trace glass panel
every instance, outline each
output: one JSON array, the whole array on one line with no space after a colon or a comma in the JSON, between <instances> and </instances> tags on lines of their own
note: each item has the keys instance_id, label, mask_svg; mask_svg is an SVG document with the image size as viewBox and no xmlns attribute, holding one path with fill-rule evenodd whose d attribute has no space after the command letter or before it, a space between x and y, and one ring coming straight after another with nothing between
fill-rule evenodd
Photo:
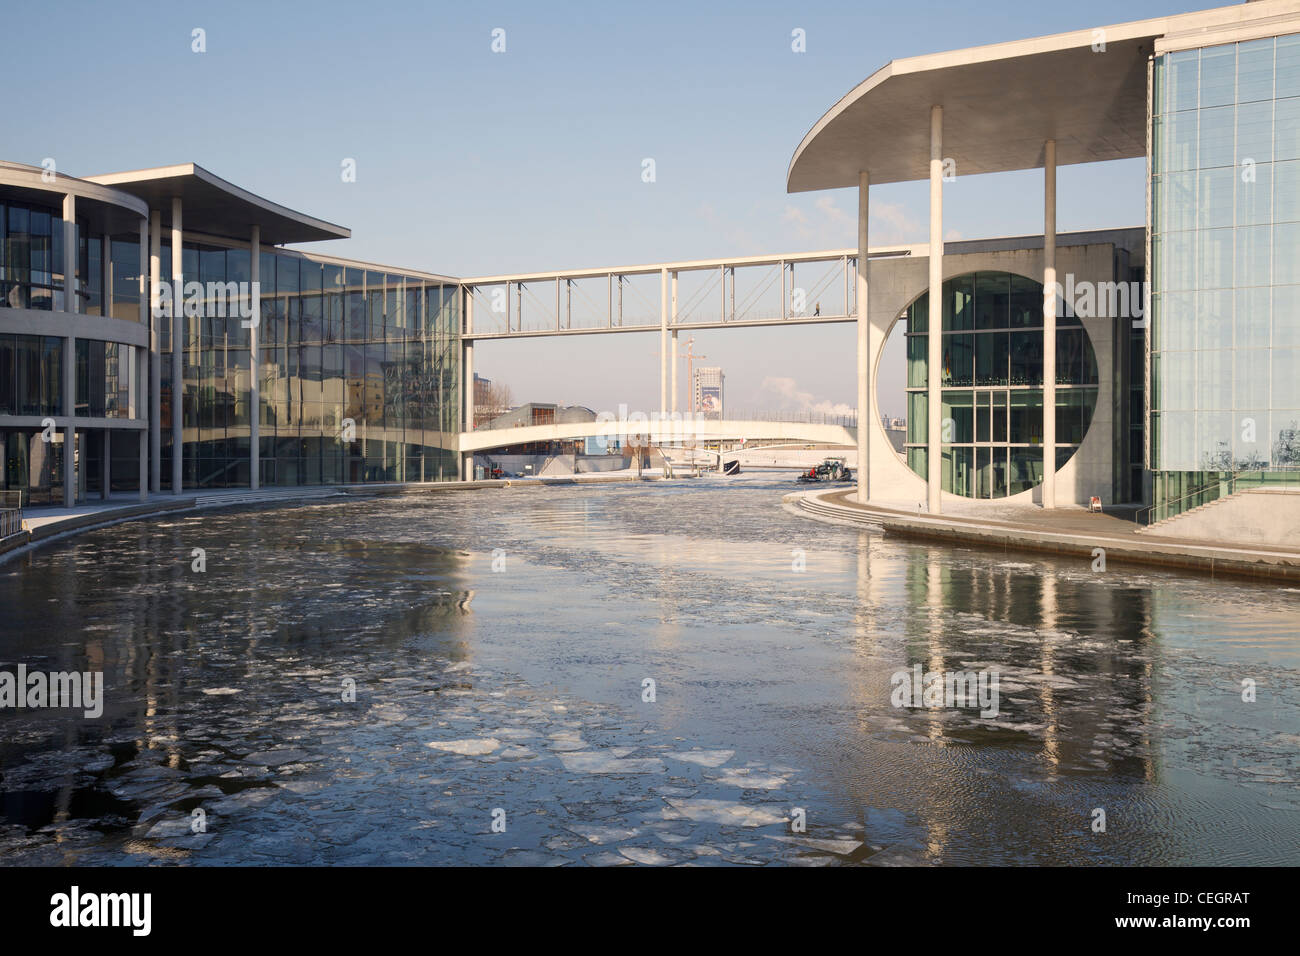
<instances>
[{"instance_id":1,"label":"glass panel","mask_svg":"<svg viewBox=\"0 0 1300 956\"><path fill-rule=\"evenodd\" d=\"M1233 165L1234 160L1234 143L1235 107L1227 107L1200 110L1199 151L1198 166L1203 169L1219 166Z\"/></svg>"},{"instance_id":2,"label":"glass panel","mask_svg":"<svg viewBox=\"0 0 1300 956\"><path fill-rule=\"evenodd\" d=\"M1043 468L1042 449L1011 448L1010 453L1009 476L1007 487L1008 496L1027 491L1041 483Z\"/></svg>"},{"instance_id":3,"label":"glass panel","mask_svg":"<svg viewBox=\"0 0 1300 956\"><path fill-rule=\"evenodd\" d=\"M1203 111L1208 107L1221 106L1235 102L1236 44L1222 45L1201 50L1200 92L1199 105Z\"/></svg>"},{"instance_id":4,"label":"glass panel","mask_svg":"<svg viewBox=\"0 0 1300 956\"><path fill-rule=\"evenodd\" d=\"M1162 131L1162 140L1165 152L1160 169L1162 173L1193 169L1197 167L1197 148L1199 129L1198 111L1166 115L1161 121Z\"/></svg>"},{"instance_id":5,"label":"glass panel","mask_svg":"<svg viewBox=\"0 0 1300 956\"><path fill-rule=\"evenodd\" d=\"M1198 106L1199 84L1199 51L1193 50L1171 54L1167 59L1168 65L1168 89L1165 106L1168 112L1194 109Z\"/></svg>"},{"instance_id":6,"label":"glass panel","mask_svg":"<svg viewBox=\"0 0 1300 956\"><path fill-rule=\"evenodd\" d=\"M1009 439L1011 444L1042 444L1043 411L1043 399L1042 392L1037 390L1014 390L1009 394L1010 408L1010 432Z\"/></svg>"},{"instance_id":7,"label":"glass panel","mask_svg":"<svg viewBox=\"0 0 1300 956\"><path fill-rule=\"evenodd\" d=\"M943 391L941 403L941 441L946 444L966 444L974 441L973 396L971 392Z\"/></svg>"},{"instance_id":8,"label":"glass panel","mask_svg":"<svg viewBox=\"0 0 1300 956\"><path fill-rule=\"evenodd\" d=\"M1224 168L1204 171L1200 173L1199 193L1199 217L1196 224L1202 229L1232 227L1234 220L1234 189L1237 182L1236 167Z\"/></svg>"},{"instance_id":9,"label":"glass panel","mask_svg":"<svg viewBox=\"0 0 1300 956\"><path fill-rule=\"evenodd\" d=\"M1279 100L1285 97L1300 97L1300 34L1277 38L1276 44L1276 81L1275 96ZM1278 129L1282 128L1280 123Z\"/></svg>"},{"instance_id":10,"label":"glass panel","mask_svg":"<svg viewBox=\"0 0 1300 956\"><path fill-rule=\"evenodd\" d=\"M966 275L947 280L943 285L943 327L944 331L970 329L974 327L974 275Z\"/></svg>"},{"instance_id":11,"label":"glass panel","mask_svg":"<svg viewBox=\"0 0 1300 956\"><path fill-rule=\"evenodd\" d=\"M942 363L943 375L941 381L942 386L967 387L973 384L974 370L974 336L968 334L944 335Z\"/></svg>"},{"instance_id":12,"label":"glass panel","mask_svg":"<svg viewBox=\"0 0 1300 956\"><path fill-rule=\"evenodd\" d=\"M1270 163L1253 166L1246 166L1230 171L1235 173L1233 180L1236 196L1236 224L1240 226L1270 223L1273 219L1272 208L1272 194L1273 168Z\"/></svg>"}]
</instances>

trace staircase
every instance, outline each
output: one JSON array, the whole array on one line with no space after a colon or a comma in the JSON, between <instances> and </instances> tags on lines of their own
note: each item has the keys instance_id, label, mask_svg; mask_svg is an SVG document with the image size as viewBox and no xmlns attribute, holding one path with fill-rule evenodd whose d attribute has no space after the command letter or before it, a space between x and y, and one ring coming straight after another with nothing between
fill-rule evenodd
<instances>
[{"instance_id":1,"label":"staircase","mask_svg":"<svg viewBox=\"0 0 1300 956\"><path fill-rule=\"evenodd\" d=\"M1154 529L1168 529L1178 522L1196 515L1205 513L1206 511L1238 498L1241 495L1255 489L1249 489L1221 496L1204 504L1197 506L1148 525L1136 528L1136 533L1140 534L1149 533L1164 533Z\"/></svg>"},{"instance_id":2,"label":"staircase","mask_svg":"<svg viewBox=\"0 0 1300 956\"><path fill-rule=\"evenodd\" d=\"M1244 488L1137 530L1137 533L1154 537L1170 537L1255 547L1300 548L1300 485L1272 486Z\"/></svg>"}]
</instances>

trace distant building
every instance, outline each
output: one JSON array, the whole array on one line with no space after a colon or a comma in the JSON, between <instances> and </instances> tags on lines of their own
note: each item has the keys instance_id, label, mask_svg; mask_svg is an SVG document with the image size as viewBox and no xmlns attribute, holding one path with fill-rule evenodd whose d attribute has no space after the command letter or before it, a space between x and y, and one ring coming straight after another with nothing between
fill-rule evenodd
<instances>
[{"instance_id":1,"label":"distant building","mask_svg":"<svg viewBox=\"0 0 1300 956\"><path fill-rule=\"evenodd\" d=\"M528 403L512 409L493 419L482 427L493 429L507 429L541 425L596 421L597 415L592 409L582 406L563 406L546 403ZM495 454L573 454L577 452L589 453L589 440L579 439L568 439L557 441L535 441L506 446L496 450Z\"/></svg>"},{"instance_id":2,"label":"distant building","mask_svg":"<svg viewBox=\"0 0 1300 956\"><path fill-rule=\"evenodd\" d=\"M490 395L492 382L476 373L473 373L473 390L475 407L486 407L490 402Z\"/></svg>"},{"instance_id":3,"label":"distant building","mask_svg":"<svg viewBox=\"0 0 1300 956\"><path fill-rule=\"evenodd\" d=\"M701 367L694 370L694 379L695 411L707 420L721 420L724 416L724 375L721 367Z\"/></svg>"},{"instance_id":4,"label":"distant building","mask_svg":"<svg viewBox=\"0 0 1300 956\"><path fill-rule=\"evenodd\" d=\"M582 406L563 406L547 403L528 403L516 407L492 419L487 427L494 429L563 423L584 422L595 422L597 415L592 409Z\"/></svg>"}]
</instances>

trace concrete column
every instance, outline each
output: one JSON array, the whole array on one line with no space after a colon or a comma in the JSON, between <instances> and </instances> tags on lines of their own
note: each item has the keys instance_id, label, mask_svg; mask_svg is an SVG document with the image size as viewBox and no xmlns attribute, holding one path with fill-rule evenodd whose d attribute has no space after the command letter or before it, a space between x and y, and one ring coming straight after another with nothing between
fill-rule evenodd
<instances>
[{"instance_id":1,"label":"concrete column","mask_svg":"<svg viewBox=\"0 0 1300 956\"><path fill-rule=\"evenodd\" d=\"M942 197L943 150L942 141L943 107L935 105L931 110L930 210L929 269L927 356L927 493L928 511L933 514L941 513L941 436L942 315L943 236Z\"/></svg>"},{"instance_id":2,"label":"concrete column","mask_svg":"<svg viewBox=\"0 0 1300 956\"><path fill-rule=\"evenodd\" d=\"M149 263L149 249L148 245L149 229L148 219L142 217L139 226L139 240L138 259L139 321L143 327L148 328L150 313L149 293L150 289L145 266Z\"/></svg>"},{"instance_id":3,"label":"concrete column","mask_svg":"<svg viewBox=\"0 0 1300 956\"><path fill-rule=\"evenodd\" d=\"M1042 492L1042 508L1056 508L1055 478L1056 436L1055 418L1056 400L1056 177L1056 141L1049 140L1045 142L1044 234L1043 361L1044 391L1043 414L1043 443L1044 465Z\"/></svg>"},{"instance_id":4,"label":"concrete column","mask_svg":"<svg viewBox=\"0 0 1300 956\"><path fill-rule=\"evenodd\" d=\"M665 267L661 272L661 293L660 380L660 402L659 407L661 420L667 409L668 401L668 332L670 301L669 274Z\"/></svg>"},{"instance_id":5,"label":"concrete column","mask_svg":"<svg viewBox=\"0 0 1300 956\"><path fill-rule=\"evenodd\" d=\"M138 433L139 453L139 501L147 501L149 494L149 481L150 477L149 470L149 444L150 430L143 430Z\"/></svg>"},{"instance_id":6,"label":"concrete column","mask_svg":"<svg viewBox=\"0 0 1300 956\"><path fill-rule=\"evenodd\" d=\"M150 292L149 383L148 413L149 429L149 487L154 494L161 493L161 361L159 323L162 319L157 308L157 296L161 281L161 212L155 208L150 214Z\"/></svg>"},{"instance_id":7,"label":"concrete column","mask_svg":"<svg viewBox=\"0 0 1300 956\"><path fill-rule=\"evenodd\" d=\"M103 435L102 446L101 475L101 500L108 501L110 496L111 474L111 443L112 429L106 428L101 430Z\"/></svg>"},{"instance_id":8,"label":"concrete column","mask_svg":"<svg viewBox=\"0 0 1300 956\"><path fill-rule=\"evenodd\" d=\"M70 508L75 504L77 483L78 478L75 457L75 430L71 422L76 413L75 400L75 370L76 358L75 337L69 336L64 338L63 359L62 410L67 420L64 430L64 474L63 503L64 507Z\"/></svg>"},{"instance_id":9,"label":"concrete column","mask_svg":"<svg viewBox=\"0 0 1300 956\"><path fill-rule=\"evenodd\" d=\"M473 430L475 410L473 378L473 345L472 341L463 343L462 364L464 379L464 415L463 432L468 433ZM472 453L468 453L463 456L464 479L468 481L474 479Z\"/></svg>"},{"instance_id":10,"label":"concrete column","mask_svg":"<svg viewBox=\"0 0 1300 956\"><path fill-rule=\"evenodd\" d=\"M61 393L62 398L61 409L63 416L70 420L76 415L75 392L75 382L76 360L75 338L67 335L64 339L63 356L63 379Z\"/></svg>"},{"instance_id":11,"label":"concrete column","mask_svg":"<svg viewBox=\"0 0 1300 956\"><path fill-rule=\"evenodd\" d=\"M112 268L112 249L111 236L106 234L102 237L101 244L101 315L107 317L111 314L112 306L113 275Z\"/></svg>"},{"instance_id":12,"label":"concrete column","mask_svg":"<svg viewBox=\"0 0 1300 956\"><path fill-rule=\"evenodd\" d=\"M671 410L675 415L678 411L678 395L679 391L678 374L678 331L675 327L671 332L671 352L672 356L671 373Z\"/></svg>"},{"instance_id":13,"label":"concrete column","mask_svg":"<svg viewBox=\"0 0 1300 956\"><path fill-rule=\"evenodd\" d=\"M172 467L172 493L178 495L183 492L183 395L184 387L182 378L185 318L183 304L183 236L182 203L179 198L173 198L171 212L171 246L173 287L172 328L172 434L173 444Z\"/></svg>"},{"instance_id":14,"label":"concrete column","mask_svg":"<svg viewBox=\"0 0 1300 956\"><path fill-rule=\"evenodd\" d=\"M474 413L473 368L473 341L462 339L461 385L462 397L462 432L469 432L473 430ZM472 289L468 289L464 297L464 333L468 335L473 333L473 298ZM467 481L473 480L473 453L466 453L461 455L462 478Z\"/></svg>"},{"instance_id":15,"label":"concrete column","mask_svg":"<svg viewBox=\"0 0 1300 956\"><path fill-rule=\"evenodd\" d=\"M71 194L64 194L62 208L63 248L63 258L62 267L64 278L64 311L70 313L80 312L76 294L76 270L79 257L76 224L76 197Z\"/></svg>"},{"instance_id":16,"label":"concrete column","mask_svg":"<svg viewBox=\"0 0 1300 956\"><path fill-rule=\"evenodd\" d=\"M64 427L64 469L63 506L68 509L75 505L75 494L78 477L75 458L75 429L73 425L69 424Z\"/></svg>"},{"instance_id":17,"label":"concrete column","mask_svg":"<svg viewBox=\"0 0 1300 956\"><path fill-rule=\"evenodd\" d=\"M678 317L678 273L674 271L671 276L670 347L671 381L671 411L675 414L678 410L678 331L677 327Z\"/></svg>"},{"instance_id":18,"label":"concrete column","mask_svg":"<svg viewBox=\"0 0 1300 956\"><path fill-rule=\"evenodd\" d=\"M859 175L858 220L858 249L856 275L857 351L857 490L856 501L866 504L870 494L869 471L869 437L871 414L871 389L869 341L869 254L868 246L869 173L862 170Z\"/></svg>"},{"instance_id":19,"label":"concrete column","mask_svg":"<svg viewBox=\"0 0 1300 956\"><path fill-rule=\"evenodd\" d=\"M252 306L251 326L249 330L250 352L250 385L249 389L250 417L250 490L258 490L260 485L260 394L258 345L260 328L260 294L251 294ZM257 289L260 282L260 226L254 224L251 228L250 245L251 254L250 265L250 278L253 289Z\"/></svg>"}]
</instances>

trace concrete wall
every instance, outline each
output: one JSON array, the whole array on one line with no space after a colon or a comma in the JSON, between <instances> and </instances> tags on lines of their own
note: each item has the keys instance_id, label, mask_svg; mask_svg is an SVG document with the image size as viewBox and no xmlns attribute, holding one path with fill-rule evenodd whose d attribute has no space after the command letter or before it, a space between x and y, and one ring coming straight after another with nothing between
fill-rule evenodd
<instances>
[{"instance_id":1,"label":"concrete wall","mask_svg":"<svg viewBox=\"0 0 1300 956\"><path fill-rule=\"evenodd\" d=\"M1250 489L1215 501L1144 529L1143 534L1161 537L1172 537L1221 542L1245 546L1278 546L1292 548L1300 547L1300 487L1286 489Z\"/></svg>"},{"instance_id":2,"label":"concrete wall","mask_svg":"<svg viewBox=\"0 0 1300 956\"><path fill-rule=\"evenodd\" d=\"M1091 425L1078 451L1057 474L1056 507L1086 506L1091 495L1100 496L1104 504L1112 504L1113 420L1113 362L1112 319L1086 318L1081 320L1094 348L1099 377L1097 403ZM879 365L885 342L907 306L928 290L928 256L872 261L870 296L870 340L873 383L878 383ZM926 495L925 480L911 471L892 451L880 418L878 395L874 386L871 393L871 499L880 502L924 502ZM1042 239L1035 248L944 255L943 280L978 271L997 271L1014 273L1041 282L1043 274ZM1095 243L1057 247L1057 272L1060 282L1071 272L1077 282L1113 282L1113 242ZM1041 487L1012 497L983 501L944 493L944 505L1004 507L1008 504L1041 503Z\"/></svg>"}]
</instances>

